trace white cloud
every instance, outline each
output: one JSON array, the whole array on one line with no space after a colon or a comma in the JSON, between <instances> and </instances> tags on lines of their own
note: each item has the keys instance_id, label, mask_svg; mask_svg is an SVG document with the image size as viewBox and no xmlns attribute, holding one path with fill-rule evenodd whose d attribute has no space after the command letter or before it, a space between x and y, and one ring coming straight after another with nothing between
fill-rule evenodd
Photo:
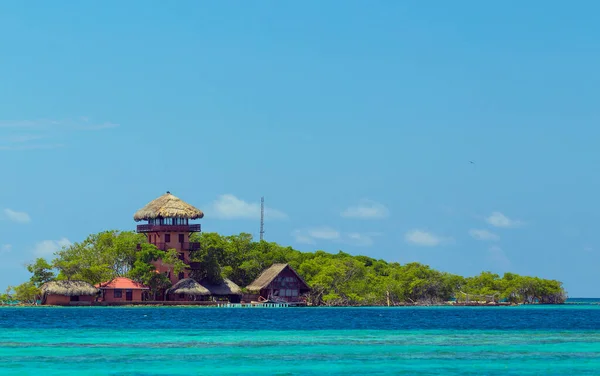
<instances>
[{"instance_id":1,"label":"white cloud","mask_svg":"<svg viewBox=\"0 0 600 376\"><path fill-rule=\"evenodd\" d=\"M86 130L101 130L106 129L115 128L119 126L119 124L115 123L107 122L103 122L105 123L95 124L84 124L77 127L77 129Z\"/></svg>"},{"instance_id":2,"label":"white cloud","mask_svg":"<svg viewBox=\"0 0 600 376\"><path fill-rule=\"evenodd\" d=\"M37 144L25 145L19 144L21 145L0 145L0 150L6 151L29 150L39 150L54 149L61 148L65 146L64 144Z\"/></svg>"},{"instance_id":3,"label":"white cloud","mask_svg":"<svg viewBox=\"0 0 600 376\"><path fill-rule=\"evenodd\" d=\"M316 240L325 240L329 241L338 240L340 237L340 233L336 230L332 228L325 226L320 227L312 228L302 230L298 229L293 231L292 235L298 243L309 244L315 244Z\"/></svg>"},{"instance_id":4,"label":"white cloud","mask_svg":"<svg viewBox=\"0 0 600 376\"><path fill-rule=\"evenodd\" d=\"M292 235L297 243L308 244L314 244L318 241L325 241L348 244L354 246L369 246L373 245L375 236L382 235L379 233L358 233L356 232L344 233L327 226L312 228L300 230L299 229L292 232Z\"/></svg>"},{"instance_id":5,"label":"white cloud","mask_svg":"<svg viewBox=\"0 0 600 376\"><path fill-rule=\"evenodd\" d=\"M44 119L40 119L36 120L0 120L0 128L35 128L47 126L54 124L52 120Z\"/></svg>"},{"instance_id":6,"label":"white cloud","mask_svg":"<svg viewBox=\"0 0 600 376\"><path fill-rule=\"evenodd\" d=\"M488 251L488 257L489 261L499 268L505 271L512 265L510 261L502 249L498 246L491 246Z\"/></svg>"},{"instance_id":7,"label":"white cloud","mask_svg":"<svg viewBox=\"0 0 600 376\"><path fill-rule=\"evenodd\" d=\"M470 229L469 232L470 236L478 240L489 241L495 241L499 240L499 236L487 230L483 229Z\"/></svg>"},{"instance_id":8,"label":"white cloud","mask_svg":"<svg viewBox=\"0 0 600 376\"><path fill-rule=\"evenodd\" d=\"M343 242L349 244L356 246L372 246L374 243L374 237L382 234L379 233L346 233Z\"/></svg>"},{"instance_id":9,"label":"white cloud","mask_svg":"<svg viewBox=\"0 0 600 376\"><path fill-rule=\"evenodd\" d=\"M101 130L118 127L120 124L109 122L100 122L102 123L91 122L86 116L76 119L55 120L49 119L27 120L0 120L0 131L28 132L25 134L16 134L4 135L0 134L0 151L34 150L43 149L53 149L65 146L60 143L32 143L32 141L49 138L48 135L62 131L73 131L84 130L92 131Z\"/></svg>"},{"instance_id":10,"label":"white cloud","mask_svg":"<svg viewBox=\"0 0 600 376\"><path fill-rule=\"evenodd\" d=\"M209 210L205 213L209 217L213 217L223 219L260 219L260 202L254 203L250 203L238 198L232 194L225 194L218 197L213 203L209 205ZM265 219L279 220L288 218L286 214L278 210L265 206Z\"/></svg>"},{"instance_id":11,"label":"white cloud","mask_svg":"<svg viewBox=\"0 0 600 376\"><path fill-rule=\"evenodd\" d=\"M7 253L11 251L12 249L12 245L10 244L4 244L0 246L0 253Z\"/></svg>"},{"instance_id":12,"label":"white cloud","mask_svg":"<svg viewBox=\"0 0 600 376\"><path fill-rule=\"evenodd\" d=\"M493 212L490 216L486 218L486 222L493 226L498 227L502 227L506 228L511 227L516 227L520 226L525 223L519 220L514 220L509 218L500 212Z\"/></svg>"},{"instance_id":13,"label":"white cloud","mask_svg":"<svg viewBox=\"0 0 600 376\"><path fill-rule=\"evenodd\" d=\"M436 246L451 240L450 238L445 238L441 237L429 232L421 230L416 229L407 232L404 237L406 242L416 245L421 246L430 246L428 247Z\"/></svg>"},{"instance_id":14,"label":"white cloud","mask_svg":"<svg viewBox=\"0 0 600 376\"><path fill-rule=\"evenodd\" d=\"M0 128L29 129L36 129L40 130L57 129L84 130L99 130L118 127L120 124L109 122L96 123L90 121L89 117L81 117L76 119L68 119L58 120L48 119L26 120L0 120Z\"/></svg>"},{"instance_id":15,"label":"white cloud","mask_svg":"<svg viewBox=\"0 0 600 376\"><path fill-rule=\"evenodd\" d=\"M389 211L386 206L380 203L370 200L365 200L361 201L358 205L352 206L343 211L341 214L342 217L350 218L373 219L378 219L385 218L389 216Z\"/></svg>"},{"instance_id":16,"label":"white cloud","mask_svg":"<svg viewBox=\"0 0 600 376\"><path fill-rule=\"evenodd\" d=\"M53 255L57 251L61 250L63 247L67 247L73 244L66 238L64 237L58 240L46 240L36 243L34 250L34 254L39 257L45 257Z\"/></svg>"},{"instance_id":17,"label":"white cloud","mask_svg":"<svg viewBox=\"0 0 600 376\"><path fill-rule=\"evenodd\" d=\"M340 233L336 230L329 227L319 227L321 228L317 228L309 229L307 232L309 236L316 239L331 240L339 239L340 237Z\"/></svg>"},{"instance_id":18,"label":"white cloud","mask_svg":"<svg viewBox=\"0 0 600 376\"><path fill-rule=\"evenodd\" d=\"M19 143L31 141L36 140L43 139L44 137L43 135L27 134L20 134L18 135L0 136L0 141L4 142L13 143Z\"/></svg>"},{"instance_id":19,"label":"white cloud","mask_svg":"<svg viewBox=\"0 0 600 376\"><path fill-rule=\"evenodd\" d=\"M16 211L6 208L4 211L5 216L10 220L14 222L23 223L27 223L31 221L31 219L27 212L20 212Z\"/></svg>"},{"instance_id":20,"label":"white cloud","mask_svg":"<svg viewBox=\"0 0 600 376\"><path fill-rule=\"evenodd\" d=\"M297 243L306 244L315 244L315 240L307 234L300 230L295 230L291 233Z\"/></svg>"}]
</instances>

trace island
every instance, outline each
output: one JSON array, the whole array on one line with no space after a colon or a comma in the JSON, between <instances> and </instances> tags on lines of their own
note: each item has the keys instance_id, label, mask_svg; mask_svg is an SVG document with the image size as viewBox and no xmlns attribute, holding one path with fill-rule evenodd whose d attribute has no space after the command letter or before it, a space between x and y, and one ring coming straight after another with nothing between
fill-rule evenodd
<instances>
[{"instance_id":1,"label":"island","mask_svg":"<svg viewBox=\"0 0 600 376\"><path fill-rule=\"evenodd\" d=\"M134 221L147 221L137 226L136 231L109 230L94 234L55 253L52 260L39 258L25 265L32 276L29 281L7 289L0 297L0 304L17 301L22 304L69 305L116 305L139 304L186 305L245 304L274 304L319 306L471 305L563 304L568 296L560 281L508 273L501 275L486 271L475 276L465 277L437 270L416 262L405 264L352 255L341 251L335 254L322 251L303 252L268 241L255 241L250 234L228 235L201 232L201 225L191 222L205 217L203 212L168 192L135 212Z\"/></svg>"}]
</instances>

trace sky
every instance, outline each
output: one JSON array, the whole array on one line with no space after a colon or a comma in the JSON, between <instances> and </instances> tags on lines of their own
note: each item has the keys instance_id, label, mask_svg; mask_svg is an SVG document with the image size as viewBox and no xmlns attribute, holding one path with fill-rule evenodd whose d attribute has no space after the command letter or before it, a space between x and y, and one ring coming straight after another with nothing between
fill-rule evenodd
<instances>
[{"instance_id":1,"label":"sky","mask_svg":"<svg viewBox=\"0 0 600 376\"><path fill-rule=\"evenodd\" d=\"M440 270L470 276L484 271L511 272L561 280L571 297L600 297L600 242L596 227L600 221L599 126L600 3L591 1L463 2L382 1L226 2L176 1L81 2L59 1L2 2L0 15L0 289L28 280L24 264L38 257L52 258L52 253L91 234L110 229L135 230L134 212L167 191L204 211L202 231L226 234L251 233L258 239L261 195L266 205L265 239L306 251L349 252L402 263L418 261Z\"/></svg>"}]
</instances>

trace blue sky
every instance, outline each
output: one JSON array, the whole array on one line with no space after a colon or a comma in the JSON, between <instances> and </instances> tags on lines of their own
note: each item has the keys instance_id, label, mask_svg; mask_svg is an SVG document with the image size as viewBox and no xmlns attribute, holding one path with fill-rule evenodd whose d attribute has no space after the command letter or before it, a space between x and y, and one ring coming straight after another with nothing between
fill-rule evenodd
<instances>
[{"instance_id":1,"label":"blue sky","mask_svg":"<svg viewBox=\"0 0 600 376\"><path fill-rule=\"evenodd\" d=\"M0 288L28 279L23 263L39 255L47 256L61 246L106 229L134 230L133 212L168 190L205 211L202 229L226 234L248 232L258 236L260 196L265 196L267 208L266 239L303 250L343 251L401 262L419 261L449 272L472 276L483 270L508 271L562 280L571 296L600 296L600 242L595 230L600 219L598 129L599 45L598 2L568 3L553 1L501 4L475 2L361 1L253 2L101 2L37 2L0 4L0 173Z\"/></svg>"}]
</instances>

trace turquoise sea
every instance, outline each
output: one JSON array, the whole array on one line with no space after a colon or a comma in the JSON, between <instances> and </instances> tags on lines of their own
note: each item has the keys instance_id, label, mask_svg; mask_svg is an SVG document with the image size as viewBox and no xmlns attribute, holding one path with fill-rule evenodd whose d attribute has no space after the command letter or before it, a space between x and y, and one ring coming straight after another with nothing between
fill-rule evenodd
<instances>
[{"instance_id":1,"label":"turquoise sea","mask_svg":"<svg viewBox=\"0 0 600 376\"><path fill-rule=\"evenodd\" d=\"M21 308L0 308L0 375L209 375L223 374L284 375L324 374L333 375L378 374L435 375L600 375L600 305L584 303L561 306L344 308L251 308L163 307L159 308L77 307L53 308L43 307Z\"/></svg>"}]
</instances>

